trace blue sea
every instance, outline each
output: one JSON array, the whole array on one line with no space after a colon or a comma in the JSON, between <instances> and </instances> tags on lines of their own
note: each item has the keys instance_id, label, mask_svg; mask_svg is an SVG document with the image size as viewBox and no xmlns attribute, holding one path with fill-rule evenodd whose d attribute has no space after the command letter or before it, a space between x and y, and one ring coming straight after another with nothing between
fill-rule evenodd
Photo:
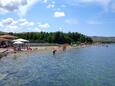
<instances>
[{"instance_id":1,"label":"blue sea","mask_svg":"<svg viewBox=\"0 0 115 86\"><path fill-rule=\"evenodd\" d=\"M9 55L0 59L0 86L115 86L115 44L108 44L107 43L108 47L106 45L102 46L102 45L86 47L87 48L76 48L68 49L65 51L59 51L54 55L53 56L52 51L36 51L22 55Z\"/></svg>"}]
</instances>

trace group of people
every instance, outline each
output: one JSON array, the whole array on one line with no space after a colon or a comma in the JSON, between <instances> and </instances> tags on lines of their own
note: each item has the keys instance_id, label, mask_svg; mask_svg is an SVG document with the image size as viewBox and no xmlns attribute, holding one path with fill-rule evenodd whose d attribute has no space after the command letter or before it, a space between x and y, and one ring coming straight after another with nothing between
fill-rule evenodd
<instances>
[{"instance_id":1,"label":"group of people","mask_svg":"<svg viewBox=\"0 0 115 86\"><path fill-rule=\"evenodd\" d=\"M67 45L63 45L62 47L57 48L53 48L52 53L53 51L53 55L55 55L58 50L63 49L61 50L65 51L67 47Z\"/></svg>"},{"instance_id":2,"label":"group of people","mask_svg":"<svg viewBox=\"0 0 115 86\"><path fill-rule=\"evenodd\" d=\"M13 45L12 47L14 51L20 51L25 49L26 50L31 50L33 49L26 45Z\"/></svg>"}]
</instances>

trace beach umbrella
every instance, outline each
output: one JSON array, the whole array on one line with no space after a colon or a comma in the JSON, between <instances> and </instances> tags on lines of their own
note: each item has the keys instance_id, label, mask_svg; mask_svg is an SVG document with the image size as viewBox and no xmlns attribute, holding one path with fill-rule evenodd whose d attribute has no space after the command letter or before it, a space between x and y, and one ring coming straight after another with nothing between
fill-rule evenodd
<instances>
[{"instance_id":1,"label":"beach umbrella","mask_svg":"<svg viewBox=\"0 0 115 86\"><path fill-rule=\"evenodd\" d=\"M18 37L11 35L1 35L0 38L10 39L14 39Z\"/></svg>"},{"instance_id":2,"label":"beach umbrella","mask_svg":"<svg viewBox=\"0 0 115 86\"><path fill-rule=\"evenodd\" d=\"M19 39L13 40L13 42L18 42L16 41L25 42L29 42L29 41L21 38Z\"/></svg>"},{"instance_id":3,"label":"beach umbrella","mask_svg":"<svg viewBox=\"0 0 115 86\"><path fill-rule=\"evenodd\" d=\"M17 41L12 44L23 44L23 42L19 41Z\"/></svg>"}]
</instances>

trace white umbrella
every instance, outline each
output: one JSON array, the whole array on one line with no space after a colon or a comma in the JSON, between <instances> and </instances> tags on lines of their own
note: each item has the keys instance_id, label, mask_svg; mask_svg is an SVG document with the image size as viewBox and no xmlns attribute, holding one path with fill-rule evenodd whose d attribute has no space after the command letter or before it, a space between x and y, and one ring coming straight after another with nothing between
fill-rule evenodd
<instances>
[{"instance_id":1,"label":"white umbrella","mask_svg":"<svg viewBox=\"0 0 115 86\"><path fill-rule=\"evenodd\" d=\"M19 39L13 40L13 42L19 41L22 42L30 42L28 40L22 39L21 38Z\"/></svg>"},{"instance_id":2,"label":"white umbrella","mask_svg":"<svg viewBox=\"0 0 115 86\"><path fill-rule=\"evenodd\" d=\"M17 41L12 44L23 44L23 42L19 41Z\"/></svg>"}]
</instances>

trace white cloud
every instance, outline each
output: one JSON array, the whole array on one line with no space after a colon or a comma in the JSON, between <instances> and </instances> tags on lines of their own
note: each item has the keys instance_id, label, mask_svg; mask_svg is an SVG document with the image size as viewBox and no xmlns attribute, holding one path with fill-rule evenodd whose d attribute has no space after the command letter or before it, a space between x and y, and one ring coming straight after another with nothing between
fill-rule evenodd
<instances>
[{"instance_id":1,"label":"white cloud","mask_svg":"<svg viewBox=\"0 0 115 86\"><path fill-rule=\"evenodd\" d=\"M41 29L37 28L35 28L31 31L36 32L41 32Z\"/></svg>"},{"instance_id":2,"label":"white cloud","mask_svg":"<svg viewBox=\"0 0 115 86\"><path fill-rule=\"evenodd\" d=\"M32 26L35 24L32 22L24 22L19 25L21 26L26 26L24 27Z\"/></svg>"},{"instance_id":3,"label":"white cloud","mask_svg":"<svg viewBox=\"0 0 115 86\"><path fill-rule=\"evenodd\" d=\"M18 16L25 16L25 15L30 7L39 1L40 0L0 0L0 12L2 13L15 12L18 14L20 15Z\"/></svg>"},{"instance_id":4,"label":"white cloud","mask_svg":"<svg viewBox=\"0 0 115 86\"><path fill-rule=\"evenodd\" d=\"M0 0L0 8L5 10L6 11L13 11L17 10L20 5L22 5L22 6L26 4L22 4L23 0ZM24 1L25 1L26 0L24 0Z\"/></svg>"},{"instance_id":5,"label":"white cloud","mask_svg":"<svg viewBox=\"0 0 115 86\"><path fill-rule=\"evenodd\" d=\"M39 23L39 26L37 22L30 21L26 19L22 18L24 19L18 19L18 20L11 18L7 18L5 19L0 20L0 31L11 32L27 32L31 31L29 32L33 31L36 32L34 31L40 32L42 28L43 29L48 28L50 27L48 23L42 24Z\"/></svg>"},{"instance_id":6,"label":"white cloud","mask_svg":"<svg viewBox=\"0 0 115 86\"><path fill-rule=\"evenodd\" d=\"M13 25L17 23L17 22L12 19L12 18L9 18L2 20L2 24L7 26L8 25Z\"/></svg>"},{"instance_id":7,"label":"white cloud","mask_svg":"<svg viewBox=\"0 0 115 86\"><path fill-rule=\"evenodd\" d=\"M111 2L111 0L81 0L81 3L86 3L93 4L97 4L101 6L105 9L109 9L108 8Z\"/></svg>"},{"instance_id":8,"label":"white cloud","mask_svg":"<svg viewBox=\"0 0 115 86\"><path fill-rule=\"evenodd\" d=\"M62 3L61 7L66 8L67 6L63 4Z\"/></svg>"},{"instance_id":9,"label":"white cloud","mask_svg":"<svg viewBox=\"0 0 115 86\"><path fill-rule=\"evenodd\" d=\"M3 27L3 25L1 21L0 23L0 27Z\"/></svg>"},{"instance_id":10,"label":"white cloud","mask_svg":"<svg viewBox=\"0 0 115 86\"><path fill-rule=\"evenodd\" d=\"M61 11L61 8L58 8L55 10L60 11Z\"/></svg>"},{"instance_id":11,"label":"white cloud","mask_svg":"<svg viewBox=\"0 0 115 86\"><path fill-rule=\"evenodd\" d=\"M4 8L0 8L0 14L4 14L8 13L8 11L3 9Z\"/></svg>"},{"instance_id":12,"label":"white cloud","mask_svg":"<svg viewBox=\"0 0 115 86\"><path fill-rule=\"evenodd\" d=\"M17 20L12 18L8 18L0 20L0 31L11 32L30 32L28 31L32 32L31 31L37 32L35 31L40 32L42 29L46 29L50 27L51 26L47 23L39 23L27 20L28 19L22 18Z\"/></svg>"},{"instance_id":13,"label":"white cloud","mask_svg":"<svg viewBox=\"0 0 115 86\"><path fill-rule=\"evenodd\" d=\"M60 27L59 26L59 31L63 31L64 28Z\"/></svg>"},{"instance_id":14,"label":"white cloud","mask_svg":"<svg viewBox=\"0 0 115 86\"><path fill-rule=\"evenodd\" d=\"M87 24L95 25L98 24L103 24L101 22L92 20L90 21L88 21Z\"/></svg>"},{"instance_id":15,"label":"white cloud","mask_svg":"<svg viewBox=\"0 0 115 86\"><path fill-rule=\"evenodd\" d=\"M67 0L69 1L64 1L67 3L71 5L84 4L93 4L91 3L96 4L100 4L105 6L106 5L107 5L112 1L114 0Z\"/></svg>"},{"instance_id":16,"label":"white cloud","mask_svg":"<svg viewBox=\"0 0 115 86\"><path fill-rule=\"evenodd\" d=\"M26 27L33 26L34 26L34 22L28 21L25 19L19 19L18 21L21 27L22 26Z\"/></svg>"},{"instance_id":17,"label":"white cloud","mask_svg":"<svg viewBox=\"0 0 115 86\"><path fill-rule=\"evenodd\" d=\"M41 28L46 29L50 27L51 26L47 23L43 24L40 24L38 25L40 29Z\"/></svg>"},{"instance_id":18,"label":"white cloud","mask_svg":"<svg viewBox=\"0 0 115 86\"><path fill-rule=\"evenodd\" d=\"M70 24L78 24L80 22L78 20L74 19L67 19L66 18L65 23Z\"/></svg>"},{"instance_id":19,"label":"white cloud","mask_svg":"<svg viewBox=\"0 0 115 86\"><path fill-rule=\"evenodd\" d=\"M53 4L49 4L49 6L48 4L46 8L54 8L56 6Z\"/></svg>"},{"instance_id":20,"label":"white cloud","mask_svg":"<svg viewBox=\"0 0 115 86\"><path fill-rule=\"evenodd\" d=\"M63 0L66 4L79 6L80 5L98 5L102 7L106 10L107 8L108 10L111 5L111 3L115 3L114 0Z\"/></svg>"},{"instance_id":21,"label":"white cloud","mask_svg":"<svg viewBox=\"0 0 115 86\"><path fill-rule=\"evenodd\" d=\"M57 2L53 1L50 3L54 4Z\"/></svg>"},{"instance_id":22,"label":"white cloud","mask_svg":"<svg viewBox=\"0 0 115 86\"><path fill-rule=\"evenodd\" d=\"M112 3L110 8L111 8L112 11L115 12L115 3Z\"/></svg>"},{"instance_id":23,"label":"white cloud","mask_svg":"<svg viewBox=\"0 0 115 86\"><path fill-rule=\"evenodd\" d=\"M5 32L16 32L17 30L18 28L19 30L18 26L14 25L10 25L5 27Z\"/></svg>"},{"instance_id":24,"label":"white cloud","mask_svg":"<svg viewBox=\"0 0 115 86\"><path fill-rule=\"evenodd\" d=\"M23 6L20 6L19 9L19 14L18 15L22 17L26 15L27 12L31 7L32 6L38 2L40 0L27 0L27 4Z\"/></svg>"},{"instance_id":25,"label":"white cloud","mask_svg":"<svg viewBox=\"0 0 115 86\"><path fill-rule=\"evenodd\" d=\"M46 3L49 1L47 0L42 1L45 3Z\"/></svg>"},{"instance_id":26,"label":"white cloud","mask_svg":"<svg viewBox=\"0 0 115 86\"><path fill-rule=\"evenodd\" d=\"M28 21L24 18L21 18L17 21L20 22L25 22Z\"/></svg>"},{"instance_id":27,"label":"white cloud","mask_svg":"<svg viewBox=\"0 0 115 86\"><path fill-rule=\"evenodd\" d=\"M0 31L9 32L15 32L21 28L17 28L19 27L16 25L11 25L13 24L7 25L2 24L2 22L0 22L1 26L0 24Z\"/></svg>"},{"instance_id":28,"label":"white cloud","mask_svg":"<svg viewBox=\"0 0 115 86\"><path fill-rule=\"evenodd\" d=\"M55 6L55 2L53 1L44 0L43 2L47 5L46 8L54 8Z\"/></svg>"},{"instance_id":29,"label":"white cloud","mask_svg":"<svg viewBox=\"0 0 115 86\"><path fill-rule=\"evenodd\" d=\"M65 15L65 13L63 12L54 12L54 17L64 17Z\"/></svg>"}]
</instances>

